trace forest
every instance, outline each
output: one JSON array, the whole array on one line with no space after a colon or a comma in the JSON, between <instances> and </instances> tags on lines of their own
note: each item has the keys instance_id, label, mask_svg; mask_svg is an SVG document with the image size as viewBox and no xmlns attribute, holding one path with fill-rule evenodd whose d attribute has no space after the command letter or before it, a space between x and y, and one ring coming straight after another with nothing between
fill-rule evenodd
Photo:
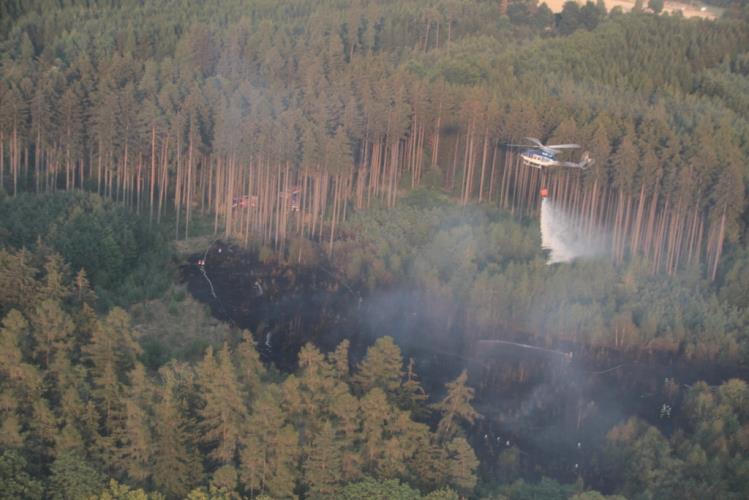
<instances>
[{"instance_id":1,"label":"forest","mask_svg":"<svg viewBox=\"0 0 749 500\"><path fill-rule=\"evenodd\" d=\"M96 296L81 272L74 276L58 254L21 250L0 252L3 293L0 306L2 316L2 455L0 462L3 498L131 498L118 482L104 489L106 478L115 478L175 498L234 498L238 487L252 497L287 498L302 490L309 499L340 493L356 499L367 488L401 488L413 498L421 498L417 490L402 486L395 478L403 479L434 493L426 498L454 498L475 488L477 458L459 430L461 422L471 422L478 416L471 406L472 393L464 374L449 385L446 397L433 408L440 416L436 431L410 417L416 409L426 410L425 395L413 370L405 371L399 349L388 336L378 340L352 373L346 341L326 356L310 344L300 351L298 372L286 376L262 365L249 332L234 332L232 349L226 342L218 349L209 346L196 364L173 360L150 373L138 359L144 352L137 339L139 328L122 308L114 307L104 314L94 311ZM373 483L372 475L392 482Z\"/></svg>"},{"instance_id":2,"label":"forest","mask_svg":"<svg viewBox=\"0 0 749 500\"><path fill-rule=\"evenodd\" d=\"M165 0L10 0L0 7L0 498L203 499L258 498L497 498L747 498L749 491L749 387L745 381L749 350L749 266L747 186L749 147L749 8L744 1L713 1L726 9L724 20L708 21L646 11L607 10L603 2L567 3L559 14L534 0ZM409 335L468 358L492 342L519 342L550 353L575 352L571 365L627 385L621 366L665 361L706 379L655 378L638 392L659 402L651 408L634 404L620 415L587 417L576 408L577 448L546 461L520 434L499 448L485 443L495 424L508 436L510 413L527 411L550 364L534 360L497 362L483 372L452 364L456 375L434 377L436 362L406 346L401 315L369 337L344 339L331 346L303 319L289 316L293 366L280 366L266 350L276 319L264 317L251 332L216 300L189 294L212 273L233 272L228 258L198 265L218 240L262 269L327 286L321 315L349 317L359 309L333 311L343 295L369 310L383 297L393 297L421 323ZM606 255L548 266L537 228L541 186L581 232L602 235ZM579 143L595 161L589 169L544 172L524 167L517 150L505 146L531 136L548 143ZM487 402L490 386L527 395L517 409ZM543 400L533 415L565 413Z\"/></svg>"},{"instance_id":3,"label":"forest","mask_svg":"<svg viewBox=\"0 0 749 500\"><path fill-rule=\"evenodd\" d=\"M425 392L413 359L407 360L389 335L376 339L362 355L351 355L347 339L325 354L308 342L298 353L296 368L289 374L262 360L250 332L212 321L209 311L170 284L176 270L157 227L149 229L147 214L123 220L123 207L94 195L60 193L29 198L21 195L1 200L6 247L0 251L0 332L1 446L0 470L3 498L212 498L472 498L604 498L579 475L576 483L524 474L523 450L513 446L481 464L474 449L471 427L485 418L472 403L475 393L464 369L435 399ZM632 416L609 429L590 461L590 481L607 492L637 498L744 498L749 480L744 456L749 446L749 385L734 377L716 386L701 382L683 386L672 379L658 385L658 392L680 415L664 424ZM400 209L428 220L455 221L455 227L441 230L448 234L480 227L499 241L476 249L501 248L482 257L510 267L539 260L533 232L502 214L474 214L472 227L456 205L425 208L422 194ZM142 268L122 266L120 260L89 258L88 273L67 263L77 258L54 228L76 224L76 233L101 242L116 228L133 252L142 243L150 251L153 267L167 269L167 277L157 284L138 278ZM349 272L376 287L392 285L398 254L389 250L390 261L366 271L349 264ZM127 284L121 308L96 294L99 289L111 294L110 275ZM429 244L448 245L445 234L432 237L423 229L420 237ZM17 229L33 214L38 215L36 233ZM420 253L436 257L445 253L413 245ZM153 352L154 334L168 352ZM373 231L384 237L393 238L394 230ZM360 224L379 222L376 212ZM401 224L407 215L387 218ZM121 260L128 261L134 254L124 251ZM459 289L450 282L444 289Z\"/></svg>"},{"instance_id":4,"label":"forest","mask_svg":"<svg viewBox=\"0 0 749 500\"><path fill-rule=\"evenodd\" d=\"M505 211L474 208L470 210L445 204L423 208L424 197L414 194L395 210L374 210L354 217L341 228L341 238L335 241L333 266L348 283L370 289L381 289L407 283L419 290L419 308L431 311L433 335L458 329L465 340L501 338L511 332L522 333L544 346L569 342L596 352L618 351L670 353L701 361L745 362L749 353L749 313L738 261L717 286L705 286L697 270L685 271L675 276L652 276L647 260L635 259L618 266L604 258L547 266L536 226L518 223Z\"/></svg>"},{"instance_id":5,"label":"forest","mask_svg":"<svg viewBox=\"0 0 749 500\"><path fill-rule=\"evenodd\" d=\"M2 39L3 78L0 90L0 178L7 193L82 188L98 192L158 221L168 208L177 215L175 234L187 238L195 211L213 213L215 229L228 237L269 243L282 253L294 237L334 240L338 227L353 211L374 206L393 207L402 193L419 186L445 189L465 203L496 203L515 212L534 211L541 182L585 224L611 230L612 259L621 263L626 256L645 256L654 273L701 265L707 277L716 280L725 242L736 242L743 231L746 132L747 22L731 18L717 23L643 14L607 16L602 4L567 9L557 17L534 4L479 1L401 2L249 2L237 1L168 6L160 2L65 2L26 2L12 10L18 17ZM522 168L503 144L527 136L583 143L596 162L588 172L555 175L547 180Z\"/></svg>"}]
</instances>

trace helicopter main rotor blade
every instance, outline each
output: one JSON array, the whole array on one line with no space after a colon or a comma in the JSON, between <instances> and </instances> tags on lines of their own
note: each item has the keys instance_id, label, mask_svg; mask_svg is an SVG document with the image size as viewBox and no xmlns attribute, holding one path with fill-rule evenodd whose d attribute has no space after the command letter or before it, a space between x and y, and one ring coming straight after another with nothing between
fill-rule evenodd
<instances>
[{"instance_id":1,"label":"helicopter main rotor blade","mask_svg":"<svg viewBox=\"0 0 749 500\"><path fill-rule=\"evenodd\" d=\"M543 148L544 146L539 139L531 137L525 137L526 140L533 143L538 146Z\"/></svg>"},{"instance_id":2,"label":"helicopter main rotor blade","mask_svg":"<svg viewBox=\"0 0 749 500\"><path fill-rule=\"evenodd\" d=\"M550 145L544 146L551 149L570 149L579 148L582 146L575 144L561 144L559 145Z\"/></svg>"}]
</instances>

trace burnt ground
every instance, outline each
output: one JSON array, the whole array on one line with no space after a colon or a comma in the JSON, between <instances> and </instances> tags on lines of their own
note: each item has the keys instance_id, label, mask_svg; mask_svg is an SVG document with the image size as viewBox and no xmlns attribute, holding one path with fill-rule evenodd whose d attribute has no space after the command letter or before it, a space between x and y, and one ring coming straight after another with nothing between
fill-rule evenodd
<instances>
[{"instance_id":1,"label":"burnt ground","mask_svg":"<svg viewBox=\"0 0 749 500\"><path fill-rule=\"evenodd\" d=\"M515 471L530 479L546 476L568 483L580 478L597 490L610 491L610 471L600 455L608 429L632 416L639 416L667 433L683 424L679 411L679 397L663 389L669 380L683 387L702 379L713 385L736 376L747 379L746 368L692 363L654 356L645 359L609 352L604 357L569 345L547 350L530 347L534 340L507 334L507 342L465 344L463 332L446 326L438 305L429 301L419 291L405 287L366 293L346 283L323 265L311 269L259 262L255 254L215 241L204 254L192 256L181 270L182 277L193 297L210 305L214 317L253 332L262 357L284 371L294 370L298 348L311 341L326 353L344 339L349 339L352 364L357 362L376 338L389 334L397 341L406 359L413 358L424 388L433 400L443 396L445 383L455 378L464 369L469 370L469 382L476 390L475 408L484 416L467 432L481 462L483 478L501 480ZM512 450L518 457L517 465L509 465L505 459ZM672 407L670 416L661 414L664 403ZM205 257L205 275L198 264Z\"/></svg>"}]
</instances>

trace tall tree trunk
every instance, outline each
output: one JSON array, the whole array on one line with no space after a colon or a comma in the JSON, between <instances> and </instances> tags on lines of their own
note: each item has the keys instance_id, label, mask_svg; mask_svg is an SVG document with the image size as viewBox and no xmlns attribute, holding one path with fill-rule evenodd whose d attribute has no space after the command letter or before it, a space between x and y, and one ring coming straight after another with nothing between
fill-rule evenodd
<instances>
[{"instance_id":1,"label":"tall tree trunk","mask_svg":"<svg viewBox=\"0 0 749 500\"><path fill-rule=\"evenodd\" d=\"M481 203L482 201L484 189L485 174L488 152L488 129L485 129L484 133L482 155L479 191L478 202Z\"/></svg>"},{"instance_id":2,"label":"tall tree trunk","mask_svg":"<svg viewBox=\"0 0 749 500\"><path fill-rule=\"evenodd\" d=\"M718 267L723 248L725 233L726 211L726 207L724 207L721 215L720 222L717 239L715 243L715 252L713 257L712 264L710 272L710 277L711 281L715 281L717 275Z\"/></svg>"},{"instance_id":3,"label":"tall tree trunk","mask_svg":"<svg viewBox=\"0 0 749 500\"><path fill-rule=\"evenodd\" d=\"M155 126L152 126L151 143L151 168L149 180L149 226L153 220L154 198L155 183L156 167L156 143L155 139L156 131Z\"/></svg>"},{"instance_id":4,"label":"tall tree trunk","mask_svg":"<svg viewBox=\"0 0 749 500\"><path fill-rule=\"evenodd\" d=\"M193 146L194 142L191 136L188 149L188 156L187 175L185 193L185 203L186 207L185 220L185 239L187 239L189 235L189 222L191 209L193 188L192 183L193 157Z\"/></svg>"},{"instance_id":5,"label":"tall tree trunk","mask_svg":"<svg viewBox=\"0 0 749 500\"><path fill-rule=\"evenodd\" d=\"M645 184L643 183L640 190L637 209L635 217L634 225L631 236L630 246L632 255L635 255L639 250L639 245L641 234L641 228L644 208L645 196Z\"/></svg>"}]
</instances>

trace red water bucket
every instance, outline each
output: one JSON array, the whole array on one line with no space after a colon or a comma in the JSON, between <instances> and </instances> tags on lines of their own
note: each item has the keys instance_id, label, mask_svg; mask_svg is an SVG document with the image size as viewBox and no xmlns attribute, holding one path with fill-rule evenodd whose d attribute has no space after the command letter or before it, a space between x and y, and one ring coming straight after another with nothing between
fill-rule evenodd
<instances>
[{"instance_id":1,"label":"red water bucket","mask_svg":"<svg viewBox=\"0 0 749 500\"><path fill-rule=\"evenodd\" d=\"M545 198L548 197L548 189L546 188L541 188L540 193L541 198Z\"/></svg>"}]
</instances>

